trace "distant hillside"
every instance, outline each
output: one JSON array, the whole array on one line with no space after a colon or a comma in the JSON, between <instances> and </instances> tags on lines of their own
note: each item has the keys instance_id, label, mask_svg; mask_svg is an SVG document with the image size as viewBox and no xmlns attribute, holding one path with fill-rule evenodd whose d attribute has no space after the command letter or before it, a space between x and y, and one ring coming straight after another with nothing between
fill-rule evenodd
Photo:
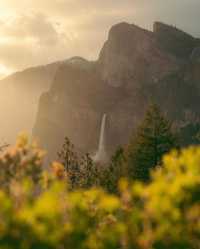
<instances>
[{"instance_id":1,"label":"distant hillside","mask_svg":"<svg viewBox=\"0 0 200 249\"><path fill-rule=\"evenodd\" d=\"M0 122L1 126L0 135L0 141L13 142L15 139L17 134L22 131L27 131L31 134L32 129L36 116L38 105L39 98L41 94L49 89L58 67L59 67L60 63L55 63L44 66L41 66L27 69L21 72L18 72L9 76L4 79L0 80L0 87L1 91L0 98Z\"/></svg>"}]
</instances>

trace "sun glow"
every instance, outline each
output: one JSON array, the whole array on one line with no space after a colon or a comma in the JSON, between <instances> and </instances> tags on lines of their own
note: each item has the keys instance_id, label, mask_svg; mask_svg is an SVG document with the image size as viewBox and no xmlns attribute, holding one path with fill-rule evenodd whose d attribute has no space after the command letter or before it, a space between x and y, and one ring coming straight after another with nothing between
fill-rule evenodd
<instances>
[{"instance_id":1,"label":"sun glow","mask_svg":"<svg viewBox=\"0 0 200 249\"><path fill-rule=\"evenodd\" d=\"M11 73L11 70L10 70L5 66L2 64L0 64L0 79L7 76L7 75Z\"/></svg>"}]
</instances>

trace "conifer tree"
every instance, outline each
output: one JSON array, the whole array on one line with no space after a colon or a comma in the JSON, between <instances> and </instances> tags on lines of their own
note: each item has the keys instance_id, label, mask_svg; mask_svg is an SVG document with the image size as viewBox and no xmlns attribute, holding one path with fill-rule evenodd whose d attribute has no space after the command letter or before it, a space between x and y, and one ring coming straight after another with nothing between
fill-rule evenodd
<instances>
[{"instance_id":1,"label":"conifer tree","mask_svg":"<svg viewBox=\"0 0 200 249\"><path fill-rule=\"evenodd\" d=\"M81 172L78 157L77 152L76 154L74 146L67 137L65 137L65 140L63 145L61 151L58 152L58 156L59 160L63 165L67 174L68 179L69 183L72 188L78 187L80 184Z\"/></svg>"},{"instance_id":2,"label":"conifer tree","mask_svg":"<svg viewBox=\"0 0 200 249\"><path fill-rule=\"evenodd\" d=\"M124 149L120 147L121 148L118 148L113 156L112 156L110 164L101 172L101 186L111 193L116 193L118 189L118 185L120 178L125 177L127 177L127 171L126 169Z\"/></svg>"},{"instance_id":3,"label":"conifer tree","mask_svg":"<svg viewBox=\"0 0 200 249\"><path fill-rule=\"evenodd\" d=\"M167 120L161 112L157 105L152 104L147 111L144 119L142 123L129 145L126 153L127 157L127 167L130 175L135 179L146 181L150 180L149 179L150 171L161 163L162 156L176 146L177 142L176 141L176 137L172 131L171 123Z\"/></svg>"},{"instance_id":4,"label":"conifer tree","mask_svg":"<svg viewBox=\"0 0 200 249\"><path fill-rule=\"evenodd\" d=\"M79 188L88 188L99 185L99 174L97 164L96 166L88 153L84 154L81 158L80 155L75 151L75 147L74 146L67 137L66 137L63 145L61 151L58 152L58 156L59 160L62 164L64 167L65 171L67 174L68 181L70 186L74 189Z\"/></svg>"},{"instance_id":5,"label":"conifer tree","mask_svg":"<svg viewBox=\"0 0 200 249\"><path fill-rule=\"evenodd\" d=\"M81 180L81 187L86 188L95 187L99 185L99 173L97 165L94 163L92 159L88 153L86 153L82 158L81 163L80 161L82 175Z\"/></svg>"}]
</instances>

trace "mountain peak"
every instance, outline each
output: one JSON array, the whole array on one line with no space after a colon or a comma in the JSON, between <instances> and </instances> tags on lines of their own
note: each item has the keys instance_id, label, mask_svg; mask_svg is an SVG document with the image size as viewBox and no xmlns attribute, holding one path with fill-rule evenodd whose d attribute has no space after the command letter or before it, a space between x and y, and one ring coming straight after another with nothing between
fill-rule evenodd
<instances>
[{"instance_id":1,"label":"mountain peak","mask_svg":"<svg viewBox=\"0 0 200 249\"><path fill-rule=\"evenodd\" d=\"M193 37L189 34L183 31L175 26L163 23L163 22L156 21L155 23L154 21L153 28L153 32L156 33L164 32L168 33L170 32L172 34L176 35L177 37L180 36L184 36L191 39L194 39L194 37Z\"/></svg>"},{"instance_id":2,"label":"mountain peak","mask_svg":"<svg viewBox=\"0 0 200 249\"><path fill-rule=\"evenodd\" d=\"M199 47L200 45L200 41L189 34L179 29L174 26L169 25L159 22L155 22L153 28L153 32L156 39L160 47L169 53L174 55L178 58L183 59L188 59L191 55L191 54L195 47Z\"/></svg>"},{"instance_id":3,"label":"mountain peak","mask_svg":"<svg viewBox=\"0 0 200 249\"><path fill-rule=\"evenodd\" d=\"M134 35L132 34L141 32L150 33L150 31L145 30L142 28L134 24L131 24L126 22L123 22L119 23L111 27L109 34L109 38L125 37L123 36L127 37L128 34Z\"/></svg>"}]
</instances>

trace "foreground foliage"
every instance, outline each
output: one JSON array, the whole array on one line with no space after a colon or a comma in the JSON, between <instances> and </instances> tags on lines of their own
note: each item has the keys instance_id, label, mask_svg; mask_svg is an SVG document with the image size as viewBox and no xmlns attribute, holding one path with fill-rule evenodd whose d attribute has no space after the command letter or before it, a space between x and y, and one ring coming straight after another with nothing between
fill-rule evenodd
<instances>
[{"instance_id":1,"label":"foreground foliage","mask_svg":"<svg viewBox=\"0 0 200 249\"><path fill-rule=\"evenodd\" d=\"M25 138L19 141L15 147L8 150L1 155L0 160L1 181L0 200L0 248L7 249L60 249L65 248L76 249L129 249L134 248L147 249L160 248L164 249L200 248L200 148L192 148L179 152L175 151L163 158L163 167L155 169L152 174L152 181L147 184L139 182L132 183L120 179L119 186L119 195L112 195L99 188L82 189L70 190L65 169L60 163L52 163L52 172L46 172L42 170L42 160L40 150L29 144ZM10 176L2 172L13 165L15 172L19 170L20 174ZM6 183L6 189L3 184Z\"/></svg>"}]
</instances>

